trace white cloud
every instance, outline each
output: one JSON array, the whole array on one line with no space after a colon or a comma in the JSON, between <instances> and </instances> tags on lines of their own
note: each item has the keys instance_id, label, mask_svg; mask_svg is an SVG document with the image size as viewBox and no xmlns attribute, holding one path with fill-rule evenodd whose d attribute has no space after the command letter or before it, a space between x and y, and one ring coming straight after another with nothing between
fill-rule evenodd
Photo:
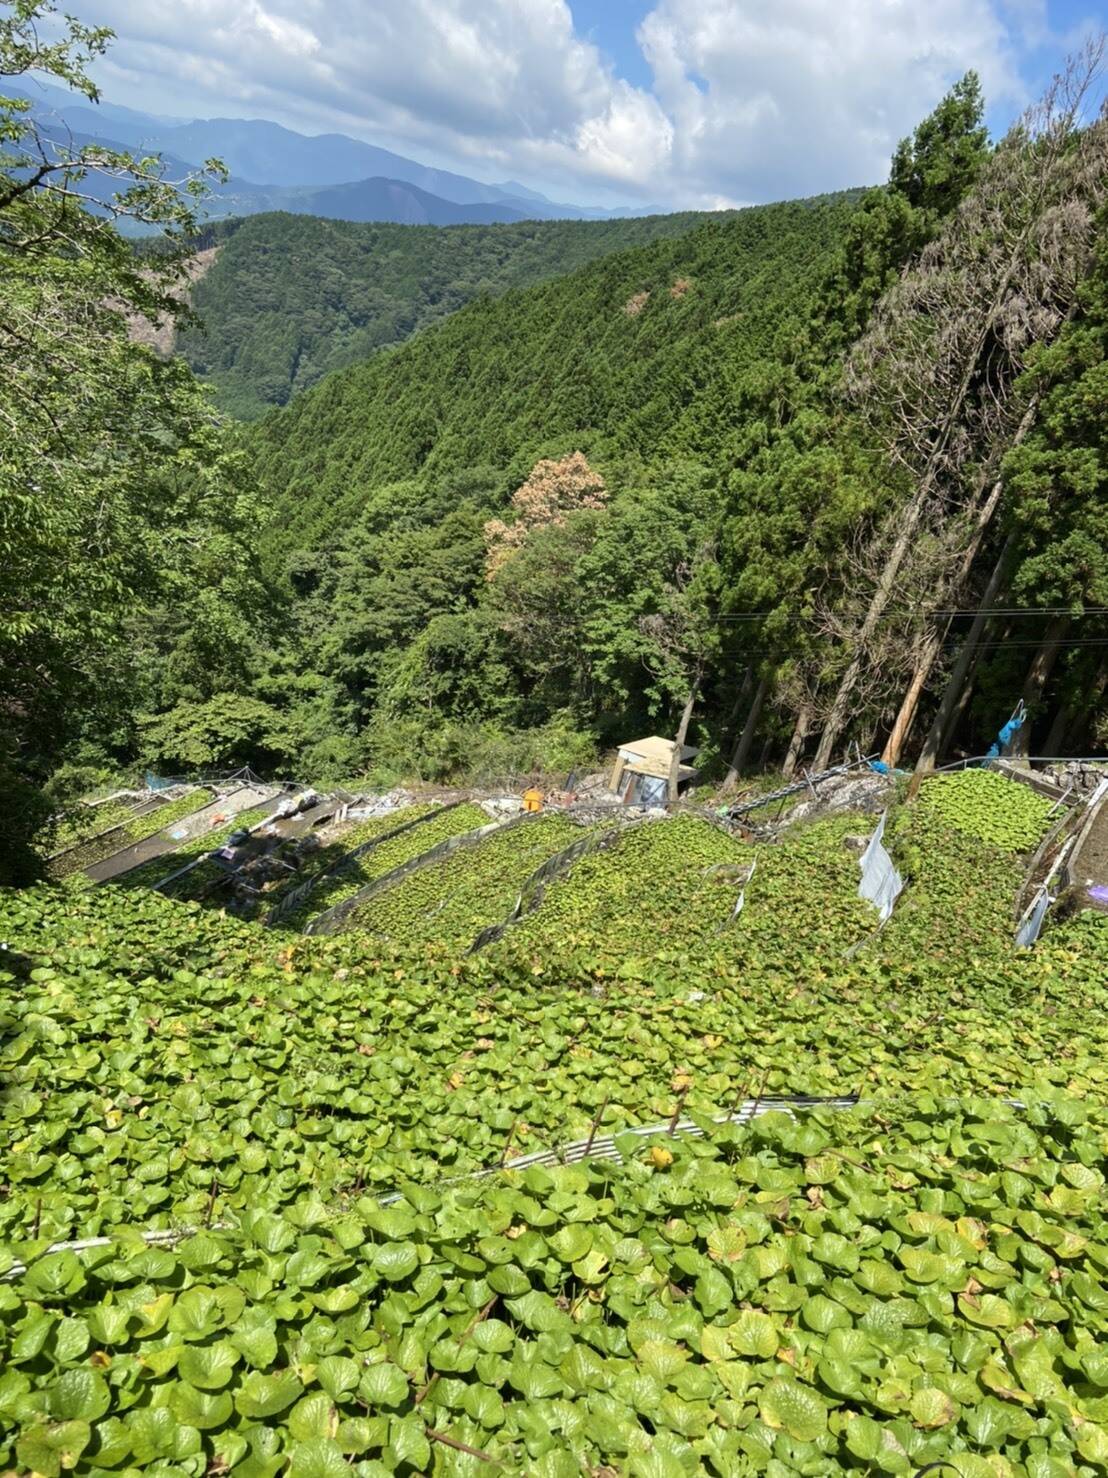
<instances>
[{"instance_id":1,"label":"white cloud","mask_svg":"<svg viewBox=\"0 0 1108 1478\"><path fill-rule=\"evenodd\" d=\"M575 33L567 0L255 0L84 0L81 19L111 24L119 36L101 80L111 100L163 112L271 117L309 133L337 128L488 179L512 175L585 196L607 189L628 198L702 204L780 198L882 179L894 144L970 65L980 69L991 101L1019 90L1000 5L1032 27L1043 0L719 0L658 0L637 33L655 81L650 91L619 78L595 47Z\"/></svg>"},{"instance_id":2,"label":"white cloud","mask_svg":"<svg viewBox=\"0 0 1108 1478\"><path fill-rule=\"evenodd\" d=\"M883 179L895 142L931 109L949 85L973 65L981 72L989 100L1013 95L1020 87L1008 53L1005 29L987 0L776 0L660 0L639 28L640 41L654 71L656 96L675 125L674 173L693 193L720 190L739 200L779 199Z\"/></svg>"}]
</instances>

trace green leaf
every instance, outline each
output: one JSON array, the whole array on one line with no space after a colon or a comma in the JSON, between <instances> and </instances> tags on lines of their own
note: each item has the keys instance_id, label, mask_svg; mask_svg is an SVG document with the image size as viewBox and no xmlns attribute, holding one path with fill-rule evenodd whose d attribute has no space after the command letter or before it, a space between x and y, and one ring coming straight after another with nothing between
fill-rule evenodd
<instances>
[{"instance_id":1,"label":"green leaf","mask_svg":"<svg viewBox=\"0 0 1108 1478\"><path fill-rule=\"evenodd\" d=\"M29 1472L41 1474L45 1478L58 1478L59 1473L73 1469L91 1440L91 1429L87 1421L69 1420L32 1427L19 1438L15 1448L20 1462Z\"/></svg>"},{"instance_id":2,"label":"green leaf","mask_svg":"<svg viewBox=\"0 0 1108 1478\"><path fill-rule=\"evenodd\" d=\"M221 1327L224 1321L224 1308L212 1289L204 1286L193 1286L178 1296L171 1309L168 1318L168 1327L187 1341L201 1341Z\"/></svg>"},{"instance_id":3,"label":"green leaf","mask_svg":"<svg viewBox=\"0 0 1108 1478\"><path fill-rule=\"evenodd\" d=\"M107 1384L97 1372L86 1368L74 1368L64 1372L51 1390L49 1399L51 1414L62 1420L78 1419L87 1422L95 1421L107 1412L110 1401L110 1395Z\"/></svg>"},{"instance_id":4,"label":"green leaf","mask_svg":"<svg viewBox=\"0 0 1108 1478\"><path fill-rule=\"evenodd\" d=\"M534 1356L525 1355L522 1347L518 1344L509 1367L508 1378L515 1389L529 1401L535 1401L563 1393L562 1377L550 1366Z\"/></svg>"},{"instance_id":5,"label":"green leaf","mask_svg":"<svg viewBox=\"0 0 1108 1478\"><path fill-rule=\"evenodd\" d=\"M10 1358L17 1361L33 1359L41 1352L55 1324L55 1315L38 1313L33 1315L21 1327L11 1344Z\"/></svg>"},{"instance_id":6,"label":"green leaf","mask_svg":"<svg viewBox=\"0 0 1108 1478\"><path fill-rule=\"evenodd\" d=\"M70 1364L81 1358L87 1351L90 1341L88 1326L84 1320L78 1317L65 1317L58 1323L53 1336L53 1349L54 1355L59 1364Z\"/></svg>"},{"instance_id":7,"label":"green leaf","mask_svg":"<svg viewBox=\"0 0 1108 1478\"><path fill-rule=\"evenodd\" d=\"M478 1385L469 1385L463 1400L463 1408L470 1417L484 1427L490 1429L496 1428L502 1425L505 1419L505 1409L503 1400L497 1391Z\"/></svg>"},{"instance_id":8,"label":"green leaf","mask_svg":"<svg viewBox=\"0 0 1108 1478\"><path fill-rule=\"evenodd\" d=\"M249 1363L257 1369L265 1369L273 1363L277 1354L276 1323L272 1315L260 1308L252 1307L245 1311L242 1317L230 1332L229 1339L231 1346L240 1352Z\"/></svg>"},{"instance_id":9,"label":"green leaf","mask_svg":"<svg viewBox=\"0 0 1108 1478\"><path fill-rule=\"evenodd\" d=\"M805 1301L800 1311L801 1320L810 1329L818 1333L827 1334L833 1329L848 1327L851 1322L850 1315L842 1305L821 1294L816 1294Z\"/></svg>"},{"instance_id":10,"label":"green leaf","mask_svg":"<svg viewBox=\"0 0 1108 1478\"><path fill-rule=\"evenodd\" d=\"M682 1370L689 1357L688 1351L672 1341L657 1339L648 1339L641 1344L637 1352L639 1362L643 1370L657 1379L664 1385L669 1383L678 1372Z\"/></svg>"},{"instance_id":11,"label":"green leaf","mask_svg":"<svg viewBox=\"0 0 1108 1478\"><path fill-rule=\"evenodd\" d=\"M502 1321L494 1318L488 1318L480 1323L473 1329L470 1338L475 1347L481 1351L503 1353L511 1349L515 1338L510 1327Z\"/></svg>"},{"instance_id":12,"label":"green leaf","mask_svg":"<svg viewBox=\"0 0 1108 1478\"><path fill-rule=\"evenodd\" d=\"M326 1394L317 1392L306 1395L297 1402L287 1417L287 1425L292 1437L301 1442L308 1442L315 1438L330 1437L337 1431L338 1417L334 1404Z\"/></svg>"},{"instance_id":13,"label":"green leaf","mask_svg":"<svg viewBox=\"0 0 1108 1478\"><path fill-rule=\"evenodd\" d=\"M698 1304L707 1317L711 1317L731 1307L734 1301L733 1289L727 1279L716 1268L709 1268L696 1279L695 1294Z\"/></svg>"},{"instance_id":14,"label":"green leaf","mask_svg":"<svg viewBox=\"0 0 1108 1478\"><path fill-rule=\"evenodd\" d=\"M593 1235L591 1229L580 1222L566 1224L548 1240L549 1247L562 1262L573 1263L584 1257L591 1250L593 1243Z\"/></svg>"},{"instance_id":15,"label":"green leaf","mask_svg":"<svg viewBox=\"0 0 1108 1478\"><path fill-rule=\"evenodd\" d=\"M1087 1461L1093 1463L1102 1468L1108 1467L1108 1432L1102 1427L1089 1422L1078 1428L1075 1444L1080 1455Z\"/></svg>"},{"instance_id":16,"label":"green leaf","mask_svg":"<svg viewBox=\"0 0 1108 1478\"><path fill-rule=\"evenodd\" d=\"M512 1263L492 1268L488 1271L487 1280L492 1290L506 1297L519 1297L531 1291L530 1281L522 1269Z\"/></svg>"},{"instance_id":17,"label":"green leaf","mask_svg":"<svg viewBox=\"0 0 1108 1478\"><path fill-rule=\"evenodd\" d=\"M385 1444L387 1437L387 1418L346 1418L340 1424L335 1439L345 1454L358 1455Z\"/></svg>"},{"instance_id":18,"label":"green leaf","mask_svg":"<svg viewBox=\"0 0 1108 1478\"><path fill-rule=\"evenodd\" d=\"M759 1414L766 1425L776 1430L784 1430L799 1441L811 1442L827 1430L827 1408L815 1392L793 1380L779 1378L771 1381L761 1391L758 1401Z\"/></svg>"},{"instance_id":19,"label":"green leaf","mask_svg":"<svg viewBox=\"0 0 1108 1478\"><path fill-rule=\"evenodd\" d=\"M864 1399L864 1388L858 1370L854 1365L843 1359L824 1359L819 1361L816 1368L820 1381L829 1389L837 1395L849 1397L856 1400Z\"/></svg>"},{"instance_id":20,"label":"green leaf","mask_svg":"<svg viewBox=\"0 0 1108 1478\"><path fill-rule=\"evenodd\" d=\"M945 1426L957 1419L958 1407L946 1393L934 1387L925 1387L913 1392L909 1406L912 1417L917 1426L927 1429Z\"/></svg>"},{"instance_id":21,"label":"green leaf","mask_svg":"<svg viewBox=\"0 0 1108 1478\"><path fill-rule=\"evenodd\" d=\"M68 1250L44 1256L31 1264L23 1278L23 1286L29 1293L46 1298L54 1298L61 1295L74 1293L84 1285L85 1279L78 1257Z\"/></svg>"},{"instance_id":22,"label":"green leaf","mask_svg":"<svg viewBox=\"0 0 1108 1478\"><path fill-rule=\"evenodd\" d=\"M200 1233L184 1239L178 1246L176 1254L181 1263L192 1272L206 1271L216 1267L227 1251L222 1241L206 1233Z\"/></svg>"},{"instance_id":23,"label":"green leaf","mask_svg":"<svg viewBox=\"0 0 1108 1478\"><path fill-rule=\"evenodd\" d=\"M128 1412L126 1421L134 1457L138 1465L148 1465L161 1458L177 1462L201 1450L202 1442L199 1430L178 1420L168 1408L154 1408L142 1408Z\"/></svg>"},{"instance_id":24,"label":"green leaf","mask_svg":"<svg viewBox=\"0 0 1108 1478\"><path fill-rule=\"evenodd\" d=\"M554 1300L549 1294L533 1289L522 1297L509 1299L506 1303L511 1314L529 1329L537 1333L541 1333L563 1328L568 1323L566 1313L558 1308Z\"/></svg>"},{"instance_id":25,"label":"green leaf","mask_svg":"<svg viewBox=\"0 0 1108 1478\"><path fill-rule=\"evenodd\" d=\"M103 1468L118 1467L131 1453L131 1443L129 1431L123 1421L115 1417L108 1417L99 1422L93 1430L93 1441L85 1452L83 1461L94 1467Z\"/></svg>"},{"instance_id":26,"label":"green leaf","mask_svg":"<svg viewBox=\"0 0 1108 1478\"><path fill-rule=\"evenodd\" d=\"M183 1378L202 1390L220 1390L229 1383L240 1356L230 1340L223 1340L214 1344L201 1346L193 1345L187 1346L182 1352L178 1362L178 1371Z\"/></svg>"},{"instance_id":27,"label":"green leaf","mask_svg":"<svg viewBox=\"0 0 1108 1478\"><path fill-rule=\"evenodd\" d=\"M323 1389L334 1399L338 1399L343 1395L357 1387L359 1381L360 1369L355 1361L345 1356L328 1356L317 1363L316 1377Z\"/></svg>"},{"instance_id":28,"label":"green leaf","mask_svg":"<svg viewBox=\"0 0 1108 1478\"><path fill-rule=\"evenodd\" d=\"M350 1470L339 1442L327 1437L316 1437L311 1439L294 1443L291 1450L287 1472L288 1478L350 1478Z\"/></svg>"},{"instance_id":29,"label":"green leaf","mask_svg":"<svg viewBox=\"0 0 1108 1478\"><path fill-rule=\"evenodd\" d=\"M430 1444L424 1433L424 1424L418 1416L399 1419L392 1419L389 1428L389 1445L399 1460L408 1464L419 1474L428 1471L431 1453Z\"/></svg>"},{"instance_id":30,"label":"green leaf","mask_svg":"<svg viewBox=\"0 0 1108 1478\"><path fill-rule=\"evenodd\" d=\"M88 1329L92 1339L100 1346L113 1346L127 1342L130 1319L130 1311L117 1305L100 1304L92 1308L86 1316Z\"/></svg>"},{"instance_id":31,"label":"green leaf","mask_svg":"<svg viewBox=\"0 0 1108 1478\"><path fill-rule=\"evenodd\" d=\"M241 1415L252 1420L259 1420L276 1415L285 1410L302 1394L303 1386L291 1370L283 1370L269 1375L253 1371L247 1375L235 1396L235 1406Z\"/></svg>"},{"instance_id":32,"label":"green leaf","mask_svg":"<svg viewBox=\"0 0 1108 1478\"><path fill-rule=\"evenodd\" d=\"M294 1244L298 1235L296 1229L277 1215L267 1212L260 1212L253 1215L249 1220L246 1228L252 1241L269 1253L276 1254L283 1252Z\"/></svg>"},{"instance_id":33,"label":"green leaf","mask_svg":"<svg viewBox=\"0 0 1108 1478\"><path fill-rule=\"evenodd\" d=\"M177 1381L172 1387L170 1395L170 1407L178 1421L185 1425L205 1431L223 1427L230 1421L233 1414L233 1402L230 1394L226 1391L216 1392L198 1389L184 1381Z\"/></svg>"},{"instance_id":34,"label":"green leaf","mask_svg":"<svg viewBox=\"0 0 1108 1478\"><path fill-rule=\"evenodd\" d=\"M319 1284L336 1266L330 1259L316 1252L305 1250L301 1250L291 1255L286 1262L284 1275L286 1283L296 1286L312 1288Z\"/></svg>"},{"instance_id":35,"label":"green leaf","mask_svg":"<svg viewBox=\"0 0 1108 1478\"><path fill-rule=\"evenodd\" d=\"M775 1354L780 1342L776 1326L770 1316L755 1310L742 1310L735 1321L728 1327L728 1337L732 1347L737 1354L766 1358L770 1358Z\"/></svg>"},{"instance_id":36,"label":"green leaf","mask_svg":"<svg viewBox=\"0 0 1108 1478\"><path fill-rule=\"evenodd\" d=\"M380 1275L390 1282L400 1282L409 1277L419 1265L419 1257L415 1247L409 1243L385 1243L375 1248L373 1256L373 1267Z\"/></svg>"},{"instance_id":37,"label":"green leaf","mask_svg":"<svg viewBox=\"0 0 1108 1478\"><path fill-rule=\"evenodd\" d=\"M370 1365L364 1370L358 1389L360 1399L372 1408L383 1406L392 1407L400 1405L410 1393L409 1383L403 1371L393 1363L386 1361Z\"/></svg>"},{"instance_id":38,"label":"green leaf","mask_svg":"<svg viewBox=\"0 0 1108 1478\"><path fill-rule=\"evenodd\" d=\"M958 1307L963 1317L974 1324L992 1329L1004 1329L1014 1327L1018 1321L1013 1308L1002 1298L990 1293L985 1293L980 1295L960 1295L958 1299Z\"/></svg>"},{"instance_id":39,"label":"green leaf","mask_svg":"<svg viewBox=\"0 0 1108 1478\"><path fill-rule=\"evenodd\" d=\"M608 1383L608 1377L603 1363L593 1350L582 1343L576 1343L559 1366L560 1373L568 1386L575 1392L584 1393L591 1389L603 1389Z\"/></svg>"}]
</instances>

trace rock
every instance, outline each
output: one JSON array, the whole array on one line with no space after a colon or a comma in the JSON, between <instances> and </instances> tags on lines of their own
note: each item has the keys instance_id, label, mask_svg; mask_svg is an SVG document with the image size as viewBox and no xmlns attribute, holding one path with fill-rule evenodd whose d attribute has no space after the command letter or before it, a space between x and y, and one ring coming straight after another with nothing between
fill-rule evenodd
<instances>
[{"instance_id":1,"label":"rock","mask_svg":"<svg viewBox=\"0 0 1108 1478\"><path fill-rule=\"evenodd\" d=\"M786 819L790 822L846 811L878 812L885 808L894 794L894 783L891 778L872 772L842 776L824 782L817 787L815 796L808 795L791 808Z\"/></svg>"},{"instance_id":2,"label":"rock","mask_svg":"<svg viewBox=\"0 0 1108 1478\"><path fill-rule=\"evenodd\" d=\"M501 796L482 800L477 803L495 820L505 819L520 813L522 809L522 799L518 796Z\"/></svg>"}]
</instances>

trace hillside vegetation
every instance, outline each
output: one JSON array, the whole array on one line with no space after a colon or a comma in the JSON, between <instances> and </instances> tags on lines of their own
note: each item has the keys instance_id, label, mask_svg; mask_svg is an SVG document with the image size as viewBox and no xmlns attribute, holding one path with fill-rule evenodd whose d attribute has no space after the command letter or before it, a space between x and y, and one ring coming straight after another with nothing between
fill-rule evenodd
<instances>
[{"instance_id":1,"label":"hillside vegetation","mask_svg":"<svg viewBox=\"0 0 1108 1478\"><path fill-rule=\"evenodd\" d=\"M518 483L544 451L571 447L599 457L631 456L648 461L701 454L713 462L727 453L719 441L743 434L733 418L737 377L793 330L793 315L805 312L828 255L842 240L853 204L847 197L753 208L706 222L690 232L610 255L544 285L475 302L405 348L352 367L260 425L251 443L262 478L276 500L274 527L284 547L312 546L363 510L377 487L418 475L432 496L442 480L461 469L492 468ZM603 230L615 241L627 223L604 223Z\"/></svg>"},{"instance_id":2,"label":"hillside vegetation","mask_svg":"<svg viewBox=\"0 0 1108 1478\"><path fill-rule=\"evenodd\" d=\"M1108 272L1103 213L1108 191L1108 120L1087 116L1097 57L1093 47L994 148L987 139L977 78L967 76L895 152L887 187L866 194L755 208L583 266L568 276L473 303L407 344L338 373L258 424L247 440L273 509L261 548L297 626L289 657L311 684L310 710L255 663L256 687L295 744L324 729L343 762L443 778L460 774L488 735L555 734L608 744L636 731L686 729L732 786L759 758L823 768L852 741L895 766L915 737L922 774L956 743L982 754L1015 710L1028 718L1005 742L1051 754L1103 744L1106 668L1095 622L1108 604L1103 376ZM551 768L575 745L546 746Z\"/></svg>"},{"instance_id":3,"label":"hillside vegetation","mask_svg":"<svg viewBox=\"0 0 1108 1478\"><path fill-rule=\"evenodd\" d=\"M748 210L474 303L241 428L217 418L188 366L130 340L127 318L180 321L179 288L197 220L147 161L80 154L35 179L44 143L17 100L0 100L0 422L0 820L0 1472L54 1478L470 1478L477 1472L553 1478L814 1478L954 1472L960 1478L1093 1478L1108 1471L1108 915L1086 878L1054 900L1035 944L1016 948L1017 921L1076 814L994 767L927 775L945 745L988 738L1023 695L1004 743L1104 738L1104 637L1079 635L1108 608L1108 119L1087 116L1100 53L1094 44L995 148L970 73L895 151L887 185L866 195ZM192 839L99 887L81 867L196 805L198 788L152 812L109 772L141 762L192 773L252 763L274 774L579 774L601 742L656 730L700 741L703 773L752 786L879 739L893 768L920 716L930 722L914 784L864 767L827 801L881 806L745 832L717 801L650 812L565 803L497 824L504 792L423 787L361 810L337 794L231 879ZM0 1L0 77L45 72L96 100L84 68L111 39L38 0ZM108 217L82 210L83 181L107 163L121 187L117 216L167 233L169 253L140 263ZM886 918L859 891L876 824L904 886ZM230 833L214 805L208 846ZM67 818L68 797L106 795Z\"/></svg>"},{"instance_id":4,"label":"hillside vegetation","mask_svg":"<svg viewBox=\"0 0 1108 1478\"><path fill-rule=\"evenodd\" d=\"M32 795L21 846L65 787L139 761L178 776L248 764L273 773L451 780L577 770L629 734L677 733L699 746L701 773L732 788L754 769L822 767L854 744L894 765L917 750L921 775L954 749L983 753L1011 715L1026 716L1005 738L1017 750L1094 752L1104 741L1108 672L1097 624L1108 604L1106 420L1108 124L1089 107L1099 58L1092 44L1002 141L989 141L978 79L967 74L897 148L882 188L683 221L554 224L450 233L344 227L280 216L229 231L196 296L210 295L211 337L187 339L188 351L247 414L353 354L371 351L247 426L231 429L203 412L188 365L118 346L116 302L157 323L182 275L171 254L139 269L106 220L96 227L107 266L93 294L61 245L19 259L29 293L11 323L54 326L10 392L26 471L11 483L22 522L7 546L17 595L5 608L4 708L17 719L5 762ZM107 403L130 407L128 431L106 456ZM140 198L124 211L186 225L187 213ZM27 496L38 467L56 481L56 502ZM9 211L47 211L54 199L13 192ZM135 395L146 384L176 395L171 414ZM76 351L97 389L73 396Z\"/></svg>"},{"instance_id":5,"label":"hillside vegetation","mask_svg":"<svg viewBox=\"0 0 1108 1478\"><path fill-rule=\"evenodd\" d=\"M701 218L692 213L598 222L536 221L508 225L437 228L354 223L272 212L208 229L201 238L219 247L216 263L191 295L201 325L183 333L177 346L195 371L213 386L218 404L235 417L251 419L312 385L328 372L361 360L457 310L472 299L568 272L595 257L638 244L683 235Z\"/></svg>"}]
</instances>

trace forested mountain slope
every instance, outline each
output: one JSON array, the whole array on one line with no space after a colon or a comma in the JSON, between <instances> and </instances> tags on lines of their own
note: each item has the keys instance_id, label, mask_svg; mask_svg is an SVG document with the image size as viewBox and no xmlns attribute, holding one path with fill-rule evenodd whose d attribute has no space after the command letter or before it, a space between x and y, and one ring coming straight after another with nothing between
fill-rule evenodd
<instances>
[{"instance_id":1,"label":"forested mountain slope","mask_svg":"<svg viewBox=\"0 0 1108 1478\"><path fill-rule=\"evenodd\" d=\"M716 463L736 433L735 376L791 329L792 314L804 311L832 248L842 240L853 208L849 196L754 208L709 221L681 237L613 254L547 284L472 303L441 326L401 348L345 370L259 425L251 441L259 472L274 500L274 536L285 547L312 547L362 510L373 487L416 475L433 481L461 468L492 467L520 480L543 452L578 449L599 457L704 456Z\"/></svg>"},{"instance_id":2,"label":"forested mountain slope","mask_svg":"<svg viewBox=\"0 0 1108 1478\"><path fill-rule=\"evenodd\" d=\"M817 765L855 743L895 764L925 737L923 763L961 746L980 754L1022 698L1035 750L1088 753L1105 741L1103 611L1108 608L1108 444L1102 411L1108 347L1108 121L1087 106L1101 56L1094 43L1002 142L989 143L978 81L969 73L897 149L884 188L715 216L674 237L675 221L450 233L351 231L277 217L275 249L241 226L199 292L228 309L207 348L228 347L240 393L279 399L345 353L374 351L246 428L215 419L187 364L126 342L126 318L177 319L184 261L139 260L107 220L85 214L69 194L19 186L41 150L34 117L0 97L0 184L1 313L16 351L2 397L18 457L0 470L11 514L0 538L11 579L0 607L0 708L14 720L0 750L19 807L2 873L34 871L25 841L64 770L154 764L173 774L250 764L276 774L442 780L568 771L634 733L676 733L700 746L703 774L730 782L768 766ZM195 217L124 153L112 165L136 186L120 217L168 230L182 255L199 244ZM278 286L282 324L260 312L252 250ZM43 56L25 19L10 72ZM77 185L104 162L100 150L65 166ZM71 48L107 44L71 22ZM582 262L591 250L628 239L635 245ZM381 343L422 323L426 330L391 349ZM456 246L473 248L461 282ZM363 273L347 269L369 237ZM85 257L75 275L72 230Z\"/></svg>"},{"instance_id":3,"label":"forested mountain slope","mask_svg":"<svg viewBox=\"0 0 1108 1478\"><path fill-rule=\"evenodd\" d=\"M431 227L364 224L283 213L269 213L214 226L201 239L219 248L214 265L192 295L201 324L183 333L179 347L194 370L213 385L219 405L238 418L251 419L309 387L330 371L352 364L450 314L475 297L551 278L611 252L686 233L705 217L691 213L602 221L532 221L495 226Z\"/></svg>"},{"instance_id":4,"label":"forested mountain slope","mask_svg":"<svg viewBox=\"0 0 1108 1478\"><path fill-rule=\"evenodd\" d=\"M924 763L960 739L982 753L1021 699L1031 716L1020 742L1100 743L1104 667L1092 624L1108 603L1102 514L1107 454L1099 421L1056 426L1053 405L1075 406L1104 361L1102 207L1108 195L1108 124L1086 107L1099 59L1093 46L995 148L988 141L977 79L968 75L894 154L888 186L857 201L833 197L747 210L668 240L605 257L564 278L474 303L404 346L337 373L255 427L248 444L271 508L263 549L295 622L298 731L347 735L355 753L404 769L456 774L488 736L566 731L608 742L661 724L682 733L694 718L705 755L730 756L728 779L772 756L791 772L807 753L818 768L853 740L896 765L918 719L932 723ZM289 691L271 672L259 680L277 726Z\"/></svg>"}]
</instances>

